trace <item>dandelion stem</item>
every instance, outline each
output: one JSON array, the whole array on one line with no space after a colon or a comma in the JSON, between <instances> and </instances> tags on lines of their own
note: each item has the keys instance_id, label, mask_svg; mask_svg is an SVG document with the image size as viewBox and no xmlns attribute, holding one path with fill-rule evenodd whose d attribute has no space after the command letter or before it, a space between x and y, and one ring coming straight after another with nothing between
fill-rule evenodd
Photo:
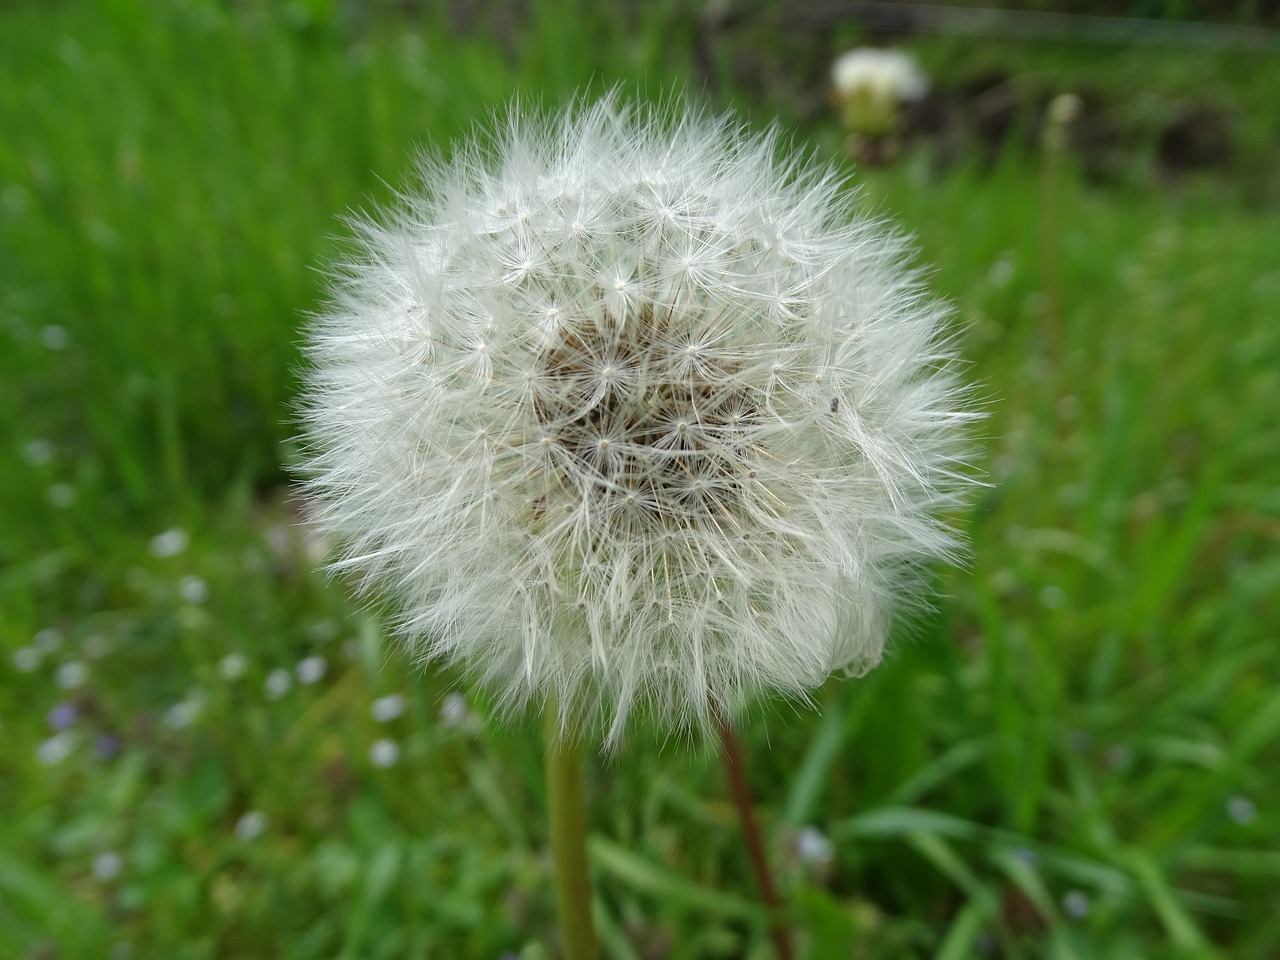
<instances>
[{"instance_id":1,"label":"dandelion stem","mask_svg":"<svg viewBox=\"0 0 1280 960\"><path fill-rule=\"evenodd\" d=\"M793 960L790 936L782 918L781 905L769 866L745 775L745 766L740 745L723 713L717 710L716 722L731 793L739 815L746 850L755 875L761 898L770 915L771 933L778 960Z\"/></svg>"},{"instance_id":2,"label":"dandelion stem","mask_svg":"<svg viewBox=\"0 0 1280 960\"><path fill-rule=\"evenodd\" d=\"M555 702L549 702L546 711L546 775L549 825L557 908L564 960L595 960L597 949L591 911L591 895L586 858L585 808L578 741L574 731L561 729Z\"/></svg>"}]
</instances>

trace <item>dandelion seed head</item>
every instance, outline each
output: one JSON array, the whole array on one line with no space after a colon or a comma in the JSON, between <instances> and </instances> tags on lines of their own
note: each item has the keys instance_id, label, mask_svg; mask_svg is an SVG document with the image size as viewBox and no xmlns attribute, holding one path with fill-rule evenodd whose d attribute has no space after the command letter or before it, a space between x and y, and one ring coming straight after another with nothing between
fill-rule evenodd
<instances>
[{"instance_id":1,"label":"dandelion seed head","mask_svg":"<svg viewBox=\"0 0 1280 960\"><path fill-rule=\"evenodd\" d=\"M669 120L608 98L545 120L523 115L498 134L490 156L472 149L455 162L423 161L423 187L383 221L361 223L363 249L341 271L330 306L309 332L310 369L302 412L309 448L306 471L318 527L341 546L334 567L397 602L397 631L418 658L464 664L509 711L554 698L564 718L599 719L614 743L634 710L651 709L679 728L695 728L767 691L802 697L838 668L860 673L878 662L893 615L921 562L951 555L955 538L937 518L964 490L961 428L971 417L952 367L943 307L924 296L896 235L858 214L854 198L831 172L799 160L780 160L778 139L690 109ZM424 348L418 315L431 318L430 351Z\"/></svg>"}]
</instances>

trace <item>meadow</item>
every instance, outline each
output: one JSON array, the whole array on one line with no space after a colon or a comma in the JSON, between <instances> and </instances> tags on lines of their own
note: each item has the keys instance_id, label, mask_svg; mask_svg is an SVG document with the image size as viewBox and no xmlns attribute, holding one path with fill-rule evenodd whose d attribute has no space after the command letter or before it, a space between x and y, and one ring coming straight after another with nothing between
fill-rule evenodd
<instances>
[{"instance_id":1,"label":"meadow","mask_svg":"<svg viewBox=\"0 0 1280 960\"><path fill-rule=\"evenodd\" d=\"M830 55L867 39L849 26L815 37L745 24L708 40L675 3L619 9L555 0L513 16L484 5L429 12L410 4L72 1L0 7L0 958L20 960L554 958L539 722L499 726L460 673L410 664L370 610L318 570L325 547L303 528L289 484L301 332L324 296L325 265L345 249L344 214L386 203L411 174L416 148L443 149L521 92L552 103L614 86L646 98L682 89L763 128L774 121L850 176L868 209L912 233L933 289L953 302L966 368L988 415L975 432L974 468L988 483L957 523L971 541L963 568L938 572L935 599L904 624L885 663L862 680L832 681L807 705L763 703L742 731L753 789L803 958L1102 959L1280 958L1280 419L1280 117L1280 56L1273 53L919 37L906 40L950 105L943 125L909 140L894 164L853 166L823 96ZM595 912L605 955L622 960L771 957L769 939L715 751L640 728L617 755L587 760ZM1076 136L1050 158L1042 143L1044 105L1064 91L1083 96ZM1011 103L995 135L971 107L995 83Z\"/></svg>"}]
</instances>

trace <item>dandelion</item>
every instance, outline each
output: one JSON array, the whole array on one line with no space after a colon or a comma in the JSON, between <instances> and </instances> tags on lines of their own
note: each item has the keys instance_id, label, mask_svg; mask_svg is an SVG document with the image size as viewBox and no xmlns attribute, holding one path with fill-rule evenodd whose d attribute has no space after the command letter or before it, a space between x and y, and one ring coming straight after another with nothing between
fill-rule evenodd
<instances>
[{"instance_id":1,"label":"dandelion","mask_svg":"<svg viewBox=\"0 0 1280 960\"><path fill-rule=\"evenodd\" d=\"M922 99L928 91L929 83L913 57L904 51L891 49L860 48L845 52L832 65L833 98L842 123L852 133L874 138L889 135L899 123L898 109L900 104Z\"/></svg>"},{"instance_id":2,"label":"dandelion","mask_svg":"<svg viewBox=\"0 0 1280 960\"><path fill-rule=\"evenodd\" d=\"M516 112L490 150L466 145L452 161L424 160L423 186L380 222L360 221L361 249L344 268L328 308L311 329L302 415L308 448L304 466L319 528L364 593L387 593L397 604L396 630L419 660L460 664L490 690L500 710L545 704L550 744L546 760L551 841L565 957L594 955L576 742L579 731L598 728L614 747L634 714L647 710L678 731L718 730L747 834L755 830L726 720L763 693L803 697L838 669L859 675L878 663L898 602L913 593L921 563L951 554L955 539L938 517L964 489L960 430L968 419L944 326L947 310L924 295L901 238L859 214L855 198L830 170L780 155L780 139L687 108L670 120L609 98L545 120ZM754 833L753 857L766 905L775 904ZM372 762L399 755L392 740L370 748ZM776 926L779 957L791 956Z\"/></svg>"},{"instance_id":3,"label":"dandelion","mask_svg":"<svg viewBox=\"0 0 1280 960\"><path fill-rule=\"evenodd\" d=\"M802 696L837 669L861 673L878 663L895 608L920 561L950 554L954 538L936 518L960 489L958 432L967 419L943 326L947 310L924 296L900 238L857 214L854 199L827 170L776 159L778 139L691 111L668 123L609 99L550 121L514 120L488 162L469 149L455 165L425 161L426 189L383 223L361 222L363 246L311 333L304 419L310 445L309 484L321 528L343 546L335 568L358 574L363 591L385 590L399 601L398 631L419 658L465 664L509 711L532 703L555 702L562 725L599 716L615 744L636 708L648 706L676 726L706 727L765 690Z\"/></svg>"}]
</instances>

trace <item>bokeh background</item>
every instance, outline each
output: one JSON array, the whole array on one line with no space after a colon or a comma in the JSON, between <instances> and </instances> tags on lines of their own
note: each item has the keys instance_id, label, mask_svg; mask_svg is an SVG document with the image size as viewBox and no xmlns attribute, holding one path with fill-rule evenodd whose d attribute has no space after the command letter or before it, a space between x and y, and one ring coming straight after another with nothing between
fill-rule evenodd
<instances>
[{"instance_id":1,"label":"bokeh background","mask_svg":"<svg viewBox=\"0 0 1280 960\"><path fill-rule=\"evenodd\" d=\"M1280 202L1280 17L1271 3L1185 0L929 7L857 3L319 0L5 0L0 22L0 957L22 960L264 958L555 958L538 723L497 727L463 676L406 662L377 619L315 570L326 548L302 529L288 483L300 332L323 296L325 265L345 249L344 213L382 205L409 181L416 148L443 149L519 94L556 104L583 90L659 98L676 88L761 128L775 122L852 178L869 213L892 217L913 233L934 289L954 303L967 370L990 414L978 432L974 467L990 482L958 522L973 543L965 569L939 572L934 604L902 627L889 660L868 677L819 690L818 708L764 703L743 732L752 783L804 958L1280 958ZM588 760L592 865L604 954L627 960L772 956L715 751L641 728L618 755ZM902 108L889 142L850 138L830 100L831 60L865 44L907 49L930 79L929 95Z\"/></svg>"}]
</instances>

